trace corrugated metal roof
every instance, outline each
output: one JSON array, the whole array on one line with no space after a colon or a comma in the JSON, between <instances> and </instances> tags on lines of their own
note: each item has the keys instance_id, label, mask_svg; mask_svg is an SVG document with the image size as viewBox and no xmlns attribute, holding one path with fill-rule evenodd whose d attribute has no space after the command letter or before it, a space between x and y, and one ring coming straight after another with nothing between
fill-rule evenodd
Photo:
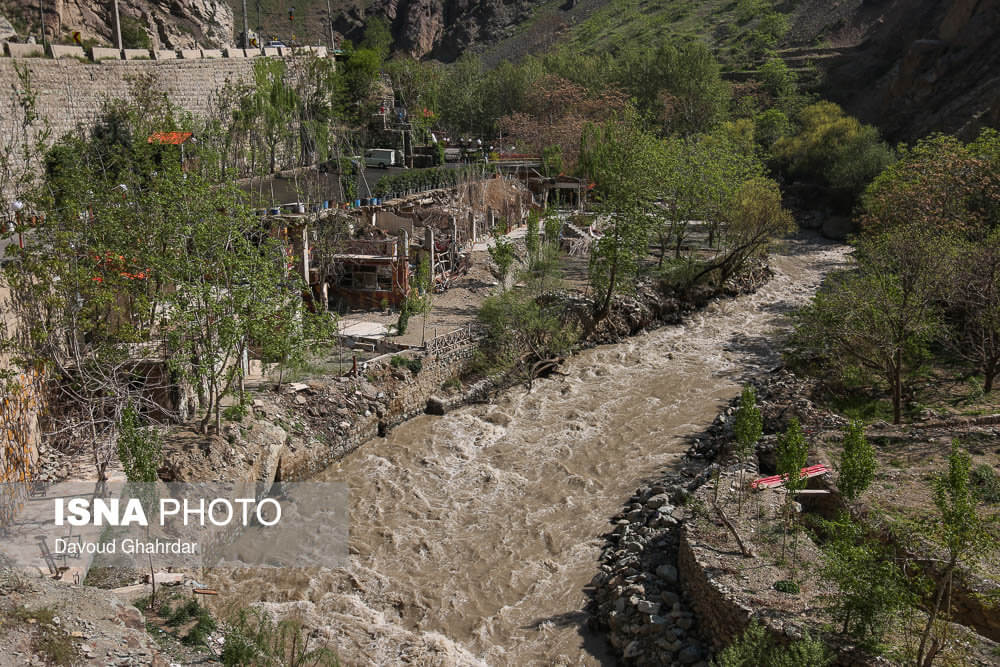
<instances>
[{"instance_id":1,"label":"corrugated metal roof","mask_svg":"<svg viewBox=\"0 0 1000 667\"><path fill-rule=\"evenodd\" d=\"M148 139L148 143L153 143L177 145L184 143L194 135L190 132L155 132Z\"/></svg>"}]
</instances>

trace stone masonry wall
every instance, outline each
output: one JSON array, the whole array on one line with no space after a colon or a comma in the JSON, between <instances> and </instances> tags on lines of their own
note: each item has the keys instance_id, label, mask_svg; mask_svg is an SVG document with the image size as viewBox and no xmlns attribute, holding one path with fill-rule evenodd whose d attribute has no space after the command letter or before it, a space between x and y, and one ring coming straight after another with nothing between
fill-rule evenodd
<instances>
[{"instance_id":1,"label":"stone masonry wall","mask_svg":"<svg viewBox=\"0 0 1000 667\"><path fill-rule=\"evenodd\" d=\"M711 639L716 648L724 647L740 636L748 624L753 614L753 610L742 606L726 596L711 579L705 567L699 563L696 553L691 545L686 532L682 530L678 548L677 564L679 577L683 590L698 619L701 635Z\"/></svg>"},{"instance_id":2,"label":"stone masonry wall","mask_svg":"<svg viewBox=\"0 0 1000 667\"><path fill-rule=\"evenodd\" d=\"M30 74L32 86L37 94L37 110L50 124L55 139L81 123L86 124L95 120L104 100L124 97L128 93L130 80L143 73L153 72L172 102L196 116L207 114L214 95L228 80L247 81L252 74L254 59L210 59L155 61L132 61L110 60L92 64L69 59L55 60L39 58L0 58L0 89L9 95L20 86L14 64L27 68ZM11 139L8 123L0 123L0 142L5 143Z\"/></svg>"}]
</instances>

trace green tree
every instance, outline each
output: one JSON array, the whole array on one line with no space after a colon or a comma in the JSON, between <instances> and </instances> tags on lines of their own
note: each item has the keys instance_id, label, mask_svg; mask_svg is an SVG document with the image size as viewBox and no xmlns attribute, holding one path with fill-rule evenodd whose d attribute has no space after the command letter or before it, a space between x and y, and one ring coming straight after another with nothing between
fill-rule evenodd
<instances>
[{"instance_id":1,"label":"green tree","mask_svg":"<svg viewBox=\"0 0 1000 667\"><path fill-rule=\"evenodd\" d=\"M433 294L434 290L433 271L429 256L422 255L419 259L414 277L414 289L407 298L407 306L410 314L422 314L422 342L426 337L427 318L433 307Z\"/></svg>"},{"instance_id":2,"label":"green tree","mask_svg":"<svg viewBox=\"0 0 1000 667\"><path fill-rule=\"evenodd\" d=\"M529 269L533 269L539 260L540 241L539 234L540 213L536 210L531 210L528 215L526 226L525 244L528 255L528 263Z\"/></svg>"},{"instance_id":3,"label":"green tree","mask_svg":"<svg viewBox=\"0 0 1000 667\"><path fill-rule=\"evenodd\" d=\"M497 267L498 271L498 278L501 286L501 290L506 290L507 283L511 268L515 260L515 255L513 243L507 238L499 235L495 240L494 244L488 247L488 253L491 259Z\"/></svg>"},{"instance_id":4,"label":"green tree","mask_svg":"<svg viewBox=\"0 0 1000 667\"><path fill-rule=\"evenodd\" d=\"M158 480L157 471L162 459L162 441L157 432L150 428L142 426L139 415L134 405L128 404L122 413L117 444L117 453L127 480L131 482L146 483L154 483Z\"/></svg>"},{"instance_id":5,"label":"green tree","mask_svg":"<svg viewBox=\"0 0 1000 667\"><path fill-rule=\"evenodd\" d=\"M640 108L659 111L666 134L677 133L687 135L709 131L724 119L730 95L729 85L721 78L721 67L709 47L699 39L686 42L664 44L648 56L649 60L640 70L644 75L631 77L624 87L627 91L638 99Z\"/></svg>"},{"instance_id":6,"label":"green tree","mask_svg":"<svg viewBox=\"0 0 1000 667\"><path fill-rule=\"evenodd\" d=\"M131 496L139 498L147 517L157 515L157 496L156 483L158 479L157 471L162 459L162 441L158 433L151 428L144 428L141 424L139 414L130 402L122 412L117 443L117 453L128 483L127 493ZM156 590L155 573L152 563L152 556L148 555L150 571L151 593L151 603L155 603ZM149 535L149 525L146 529L147 539Z\"/></svg>"},{"instance_id":7,"label":"green tree","mask_svg":"<svg viewBox=\"0 0 1000 667\"><path fill-rule=\"evenodd\" d=\"M947 342L957 354L977 366L983 376L983 390L986 394L992 391L996 378L1000 373L1000 227L994 229L981 241L960 241L956 260L952 265L949 277L947 295L952 312L949 313Z\"/></svg>"},{"instance_id":8,"label":"green tree","mask_svg":"<svg viewBox=\"0 0 1000 667\"><path fill-rule=\"evenodd\" d=\"M745 492L744 474L746 461L755 454L755 446L762 434L762 416L756 401L756 391L751 385L746 385L743 389L733 425L733 429L737 445L736 452L740 462L739 503L738 513L742 513L742 504Z\"/></svg>"},{"instance_id":9,"label":"green tree","mask_svg":"<svg viewBox=\"0 0 1000 667\"><path fill-rule=\"evenodd\" d=\"M142 22L138 19L127 15L122 15L120 20L122 44L123 48L128 49L144 49L148 50L152 48L150 36Z\"/></svg>"},{"instance_id":10,"label":"green tree","mask_svg":"<svg viewBox=\"0 0 1000 667\"><path fill-rule=\"evenodd\" d=\"M786 114L778 109L771 108L757 115L754 119L754 137L764 155L768 155L777 141L791 134L791 123Z\"/></svg>"},{"instance_id":11,"label":"green tree","mask_svg":"<svg viewBox=\"0 0 1000 667\"><path fill-rule=\"evenodd\" d=\"M932 635L935 623L942 610L945 600L945 592L952 590L952 580L960 561L975 557L993 545L995 540L990 531L988 522L978 512L978 498L970 483L971 456L961 446L957 439L952 439L947 472L937 475L932 482L934 504L940 514L934 530L947 551L947 561L936 577L934 599L918 648L916 665L928 666L942 647L940 640ZM950 607L943 611L950 614ZM949 595L947 605L952 604Z\"/></svg>"},{"instance_id":12,"label":"green tree","mask_svg":"<svg viewBox=\"0 0 1000 667\"><path fill-rule=\"evenodd\" d=\"M371 109L365 103L371 94L375 82L378 78L382 64L382 59L378 52L367 48L345 49L345 60L343 66L343 73L348 99L360 103L358 108Z\"/></svg>"},{"instance_id":13,"label":"green tree","mask_svg":"<svg viewBox=\"0 0 1000 667\"><path fill-rule=\"evenodd\" d=\"M892 557L874 541L867 539L863 527L851 521L849 516L845 515L835 522L827 522L824 529L830 534L823 547L824 561L820 571L822 578L836 586L836 591L825 596L827 607L834 621L841 623L841 632L846 633L870 650L874 650L892 624L916 602L911 585Z\"/></svg>"},{"instance_id":14,"label":"green tree","mask_svg":"<svg viewBox=\"0 0 1000 667\"><path fill-rule=\"evenodd\" d=\"M757 75L765 91L779 104L795 94L797 90L797 81L794 73L782 59L774 57L769 59L757 69Z\"/></svg>"},{"instance_id":15,"label":"green tree","mask_svg":"<svg viewBox=\"0 0 1000 667\"><path fill-rule=\"evenodd\" d=\"M486 300L479 313L479 320L486 326L488 341L487 361L491 367L519 375L530 389L535 378L557 366L575 343L579 334L579 324L561 300L553 296L563 287L558 246L550 236L537 252L535 264L517 277L525 287L503 292Z\"/></svg>"},{"instance_id":16,"label":"green tree","mask_svg":"<svg viewBox=\"0 0 1000 667\"><path fill-rule=\"evenodd\" d=\"M785 529L782 542L782 559L784 559L787 534L792 527L792 505L794 501L795 493L805 488L809 479L801 474L801 469L806 467L809 447L797 418L793 417L789 422L785 432L778 437L777 454L777 471L782 477L786 493L784 507L784 525Z\"/></svg>"},{"instance_id":17,"label":"green tree","mask_svg":"<svg viewBox=\"0 0 1000 667\"><path fill-rule=\"evenodd\" d=\"M543 170L546 176L550 177L554 177L562 173L563 163L562 149L560 145L543 146L542 155Z\"/></svg>"},{"instance_id":18,"label":"green tree","mask_svg":"<svg viewBox=\"0 0 1000 667\"><path fill-rule=\"evenodd\" d=\"M707 274L715 274L720 284L737 274L753 260L765 255L773 242L778 238L793 231L795 226L791 213L782 207L782 197L777 183L764 177L753 177L743 182L728 200L721 229L721 241L714 255L709 259L703 261L700 268L691 278L692 285Z\"/></svg>"},{"instance_id":19,"label":"green tree","mask_svg":"<svg viewBox=\"0 0 1000 667\"><path fill-rule=\"evenodd\" d=\"M269 171L273 173L276 169L276 156L278 147L286 140L290 132L289 119L296 109L298 102L295 91L286 77L286 66L284 60L273 58L262 58L254 62L254 83L252 104L255 116L260 119L263 139L269 151Z\"/></svg>"},{"instance_id":20,"label":"green tree","mask_svg":"<svg viewBox=\"0 0 1000 667\"><path fill-rule=\"evenodd\" d=\"M883 170L865 192L862 200L863 210L858 218L865 234L877 234L896 227L917 226L974 240L981 240L998 224L1000 208L1000 133L994 130L984 130L976 141L966 144L952 136L936 134L921 140L911 147L902 147L899 161Z\"/></svg>"},{"instance_id":21,"label":"green tree","mask_svg":"<svg viewBox=\"0 0 1000 667\"><path fill-rule=\"evenodd\" d=\"M375 16L368 19L365 24L365 29L363 38L359 46L363 49L368 49L378 54L381 60L385 60L389 55L394 40L389 22L383 17L379 16Z\"/></svg>"},{"instance_id":22,"label":"green tree","mask_svg":"<svg viewBox=\"0 0 1000 667\"><path fill-rule=\"evenodd\" d=\"M663 155L661 146L655 138L642 130L638 117L631 111L623 116L600 125L587 125L581 143L580 170L595 180L601 200L601 206L609 218L603 234L590 249L589 280L595 294L594 323L599 322L609 314L613 295L633 279L639 268L639 260L645 254L650 227L650 216L658 190L659 177L663 172Z\"/></svg>"},{"instance_id":23,"label":"green tree","mask_svg":"<svg viewBox=\"0 0 1000 667\"><path fill-rule=\"evenodd\" d=\"M877 129L872 126L862 124L854 118L846 115L840 107L830 102L820 102L803 108L799 118L800 129L797 134L777 140L773 148L777 163L792 177L812 182L830 188L833 203L848 211L868 184L894 160L893 152L881 139Z\"/></svg>"},{"instance_id":24,"label":"green tree","mask_svg":"<svg viewBox=\"0 0 1000 667\"><path fill-rule=\"evenodd\" d=\"M841 455L837 483L843 497L849 501L856 500L870 485L874 479L877 464L874 449L868 442L864 433L864 424L857 420L853 420L844 428L843 449Z\"/></svg>"},{"instance_id":25,"label":"green tree","mask_svg":"<svg viewBox=\"0 0 1000 667\"><path fill-rule=\"evenodd\" d=\"M894 423L901 423L903 398L912 370L920 366L927 346L941 331L942 321L938 303L951 254L950 242L924 229L908 227L863 240L858 249L857 269L831 278L810 305L799 312L791 346L799 355L814 359L840 376L859 366L888 384L892 402Z\"/></svg>"}]
</instances>

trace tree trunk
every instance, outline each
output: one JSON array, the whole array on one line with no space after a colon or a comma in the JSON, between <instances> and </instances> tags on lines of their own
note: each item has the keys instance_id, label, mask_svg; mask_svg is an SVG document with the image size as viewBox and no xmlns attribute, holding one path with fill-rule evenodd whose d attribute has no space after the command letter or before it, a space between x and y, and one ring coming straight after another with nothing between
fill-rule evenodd
<instances>
[{"instance_id":1,"label":"tree trunk","mask_svg":"<svg viewBox=\"0 0 1000 667\"><path fill-rule=\"evenodd\" d=\"M607 317L609 313L611 300L613 295L617 272L617 259L612 265L608 283L607 291L602 305L595 318L595 324L601 321Z\"/></svg>"},{"instance_id":2,"label":"tree trunk","mask_svg":"<svg viewBox=\"0 0 1000 667\"><path fill-rule=\"evenodd\" d=\"M935 621L939 613L943 599L948 579L955 566L955 561L953 558L949 563L948 567L946 571L939 580L936 593L934 606L929 616L921 637L917 655L916 664L923 666L927 642L930 636Z\"/></svg>"},{"instance_id":3,"label":"tree trunk","mask_svg":"<svg viewBox=\"0 0 1000 667\"><path fill-rule=\"evenodd\" d=\"M893 404L893 424L901 424L901 405L902 401L901 386L901 350L895 351L895 358L892 370L892 382L891 380L893 394L892 398Z\"/></svg>"},{"instance_id":4,"label":"tree trunk","mask_svg":"<svg viewBox=\"0 0 1000 667\"><path fill-rule=\"evenodd\" d=\"M744 557L754 557L754 553L750 547L746 545L731 522L725 514L721 507L716 504L715 506L715 510L725 526L734 537L740 549L741 553Z\"/></svg>"}]
</instances>

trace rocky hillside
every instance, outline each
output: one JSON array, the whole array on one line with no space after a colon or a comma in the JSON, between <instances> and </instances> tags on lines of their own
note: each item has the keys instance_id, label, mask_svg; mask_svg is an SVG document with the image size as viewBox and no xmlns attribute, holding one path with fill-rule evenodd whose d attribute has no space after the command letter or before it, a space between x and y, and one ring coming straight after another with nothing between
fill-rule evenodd
<instances>
[{"instance_id":1,"label":"rocky hillside","mask_svg":"<svg viewBox=\"0 0 1000 667\"><path fill-rule=\"evenodd\" d=\"M840 3L840 15L828 11L828 25L816 25L816 14L801 8L796 28L804 35L819 28L831 46L814 54L826 76L824 88L828 97L842 104L861 119L879 126L891 139L910 140L936 130L970 136L983 126L1000 127L1000 49L995 48L1000 35L1000 0L853 0Z\"/></svg>"},{"instance_id":2,"label":"rocky hillside","mask_svg":"<svg viewBox=\"0 0 1000 667\"><path fill-rule=\"evenodd\" d=\"M124 35L131 27L134 34L147 33L151 48L186 48L198 46L209 48L227 45L233 42L234 13L226 0L118 0ZM113 3L88 0L52 0L44 3L44 18L47 37L56 41L70 42L73 31L80 31L82 40L90 40L100 44L115 44ZM37 3L20 0L0 0L0 14L10 21L20 41L29 35L38 35L39 15Z\"/></svg>"}]
</instances>

